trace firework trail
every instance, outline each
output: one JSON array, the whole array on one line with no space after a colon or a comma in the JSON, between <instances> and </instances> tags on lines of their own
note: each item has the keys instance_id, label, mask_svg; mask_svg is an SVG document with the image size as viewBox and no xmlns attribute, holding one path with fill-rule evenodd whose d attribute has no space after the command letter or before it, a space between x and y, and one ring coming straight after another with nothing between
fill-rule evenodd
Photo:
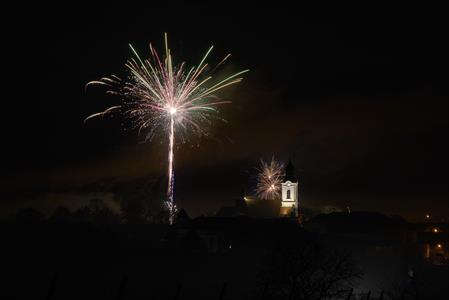
<instances>
[{"instance_id":1,"label":"firework trail","mask_svg":"<svg viewBox=\"0 0 449 300\"><path fill-rule=\"evenodd\" d=\"M89 82L86 86L93 84L103 85L108 88L106 93L118 95L122 98L122 105L110 107L103 111L90 115L85 121L94 117L104 116L119 111L131 120L132 128L138 129L138 133L146 132L145 141L150 140L158 133L163 133L168 139L168 183L166 205L169 212L169 223L173 224L177 209L174 200L174 156L175 136L179 136L184 141L186 134L192 133L201 136L208 135L207 126L211 124L213 118L222 120L218 114L217 106L231 102L220 100L215 93L224 88L237 83L243 79L241 75L250 70L244 70L233 74L219 81L214 81L212 75L206 75L206 71L209 67L206 61L214 46L210 47L198 65L188 68L184 62L174 66L171 51L168 46L167 35L165 33L165 56L161 57L150 43L150 57L142 60L132 45L129 45L133 55L125 65L128 72L126 79L122 79L114 75ZM229 54L212 69L213 72L228 59Z\"/></svg>"},{"instance_id":2,"label":"firework trail","mask_svg":"<svg viewBox=\"0 0 449 300\"><path fill-rule=\"evenodd\" d=\"M263 199L269 200L273 200L279 198L281 189L281 185L283 178L283 164L277 162L272 156L271 162L266 162L261 159L260 163L258 168L256 168L258 172L257 177L256 192L257 196Z\"/></svg>"}]
</instances>

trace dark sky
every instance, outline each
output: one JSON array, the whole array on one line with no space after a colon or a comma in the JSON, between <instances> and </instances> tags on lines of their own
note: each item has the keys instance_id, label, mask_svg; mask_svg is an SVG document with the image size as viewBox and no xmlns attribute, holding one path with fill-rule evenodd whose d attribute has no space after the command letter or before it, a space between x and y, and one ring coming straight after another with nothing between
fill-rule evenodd
<instances>
[{"instance_id":1,"label":"dark sky","mask_svg":"<svg viewBox=\"0 0 449 300\"><path fill-rule=\"evenodd\" d=\"M269 6L234 3L160 6L127 4L100 6L74 4L57 7L17 7L5 12L11 17L2 19L2 97L1 215L8 214L19 206L36 206L50 209L63 202L68 206L75 207L102 189L91 187L143 178L156 178L166 171L166 144L156 141L142 145L136 132L122 130L120 118L99 120L83 124L84 117L118 101L97 89L83 91L86 82L111 74L124 74L124 64L130 53L127 44L132 43L144 54L150 41L160 49L164 32L168 32L175 59L196 63L211 44L216 45L211 61L217 62L230 51L232 55L223 73L247 68L252 69L243 82L221 95L234 101L222 111L227 124L217 123L212 130L215 137L184 145L176 149L176 200L194 216L233 202L243 188L251 194L255 166L260 158L275 156L282 161L293 160L299 174L302 205L318 208L327 205L402 215L411 220L418 220L428 211L438 219L449 218L448 183L448 33L447 6L435 7L408 4L393 6L292 6L275 1Z\"/></svg>"}]
</instances>

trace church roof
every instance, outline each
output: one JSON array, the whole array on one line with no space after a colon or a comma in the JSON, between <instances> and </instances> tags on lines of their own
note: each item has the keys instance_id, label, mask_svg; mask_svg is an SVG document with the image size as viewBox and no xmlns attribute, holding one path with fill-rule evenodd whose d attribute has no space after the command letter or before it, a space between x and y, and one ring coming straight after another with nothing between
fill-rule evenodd
<instances>
[{"instance_id":1,"label":"church roof","mask_svg":"<svg viewBox=\"0 0 449 300\"><path fill-rule=\"evenodd\" d=\"M285 174L284 181L298 182L296 181L298 181L295 175L295 172L294 167L291 161L289 161L286 166L285 170Z\"/></svg>"}]
</instances>

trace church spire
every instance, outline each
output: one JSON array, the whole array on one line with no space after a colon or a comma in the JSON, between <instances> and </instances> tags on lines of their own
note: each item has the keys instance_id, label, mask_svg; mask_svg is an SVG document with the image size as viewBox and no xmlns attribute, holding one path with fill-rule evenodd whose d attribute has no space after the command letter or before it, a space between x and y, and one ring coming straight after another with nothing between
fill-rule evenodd
<instances>
[{"instance_id":1,"label":"church spire","mask_svg":"<svg viewBox=\"0 0 449 300\"><path fill-rule=\"evenodd\" d=\"M280 216L292 216L297 217L299 212L299 202L298 197L299 199L298 186L298 181L295 175L294 167L290 159L285 168L285 173L284 182L280 185L282 185L282 198L280 212Z\"/></svg>"},{"instance_id":2,"label":"church spire","mask_svg":"<svg viewBox=\"0 0 449 300\"><path fill-rule=\"evenodd\" d=\"M297 177L296 179L294 167L290 159L286 166L285 170L285 174L284 181L297 182Z\"/></svg>"}]
</instances>

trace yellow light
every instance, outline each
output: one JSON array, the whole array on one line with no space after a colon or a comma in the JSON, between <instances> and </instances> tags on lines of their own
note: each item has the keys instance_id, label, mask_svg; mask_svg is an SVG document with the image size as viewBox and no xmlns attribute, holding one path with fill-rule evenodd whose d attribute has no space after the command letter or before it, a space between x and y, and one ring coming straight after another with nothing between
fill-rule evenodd
<instances>
[{"instance_id":1,"label":"yellow light","mask_svg":"<svg viewBox=\"0 0 449 300\"><path fill-rule=\"evenodd\" d=\"M429 219L431 217L429 216L431 215L427 214L425 215L426 219Z\"/></svg>"},{"instance_id":2,"label":"yellow light","mask_svg":"<svg viewBox=\"0 0 449 300\"><path fill-rule=\"evenodd\" d=\"M440 248L441 250L442 246L441 244L437 244L437 248Z\"/></svg>"},{"instance_id":3,"label":"yellow light","mask_svg":"<svg viewBox=\"0 0 449 300\"><path fill-rule=\"evenodd\" d=\"M438 233L438 229L436 228L434 228L433 231L434 233Z\"/></svg>"}]
</instances>

